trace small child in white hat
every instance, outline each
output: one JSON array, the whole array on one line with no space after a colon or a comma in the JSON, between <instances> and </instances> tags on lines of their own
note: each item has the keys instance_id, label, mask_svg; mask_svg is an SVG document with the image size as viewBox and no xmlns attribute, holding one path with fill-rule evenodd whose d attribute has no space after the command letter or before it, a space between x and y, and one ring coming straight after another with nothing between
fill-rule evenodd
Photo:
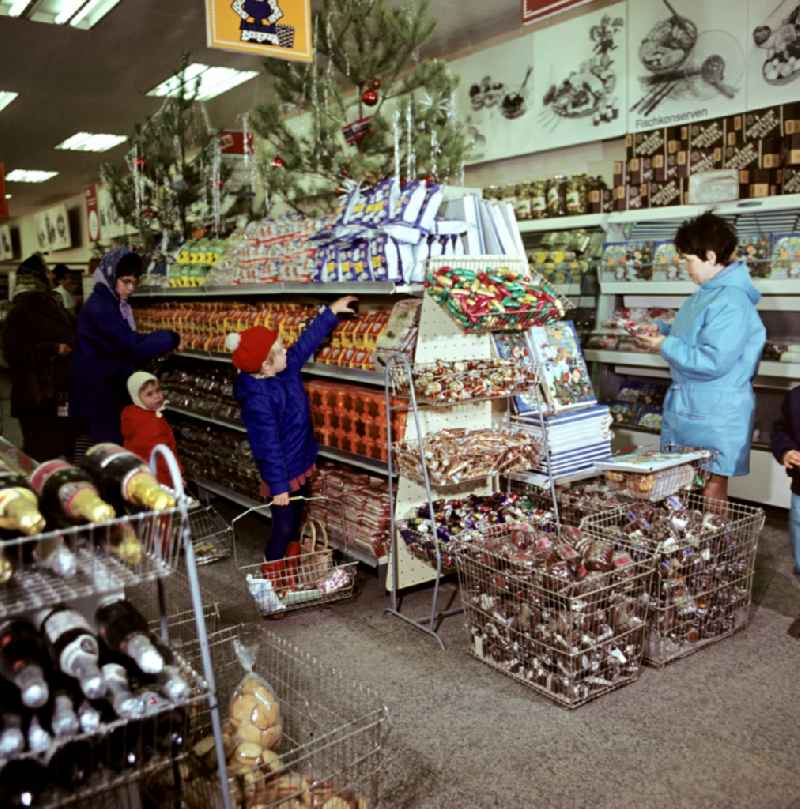
<instances>
[{"instance_id":1,"label":"small child in white hat","mask_svg":"<svg viewBox=\"0 0 800 809\"><path fill-rule=\"evenodd\" d=\"M127 382L127 388L133 403L124 408L121 415L121 429L124 447L149 463L153 448L160 443L170 448L181 466L178 458L175 438L172 430L162 413L165 403L165 397L158 380L153 374L141 371L137 371L130 376ZM173 484L168 468L162 457L158 459L157 476L160 483L169 486Z\"/></svg>"}]
</instances>

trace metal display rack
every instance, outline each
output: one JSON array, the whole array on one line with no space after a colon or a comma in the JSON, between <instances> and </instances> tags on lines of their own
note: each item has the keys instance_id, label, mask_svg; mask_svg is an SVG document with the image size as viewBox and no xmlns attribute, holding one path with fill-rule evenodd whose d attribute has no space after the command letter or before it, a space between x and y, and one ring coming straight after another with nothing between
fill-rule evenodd
<instances>
[{"instance_id":1,"label":"metal display rack","mask_svg":"<svg viewBox=\"0 0 800 809\"><path fill-rule=\"evenodd\" d=\"M170 469L177 506L161 512L145 512L96 525L88 525L15 539L3 544L4 555L22 574L0 587L0 619L29 614L46 606L80 601L83 608L94 609L103 593L122 593L128 588L156 583L161 641L170 645L170 624L167 618L166 579L176 573L183 554L199 653L196 669L175 652L175 660L190 688L188 698L151 705L143 717L103 723L97 732L65 738L61 746L77 741L88 741L92 751L90 775L84 786L58 786L38 800L30 796L38 809L64 807L126 787L133 791L145 776L172 767L174 772L186 753L175 741L185 735L188 720L200 704L207 704L209 720L215 742L217 767L224 773L225 759L213 669L209 655L205 616L198 579L195 550L192 540L187 500L175 458L166 446L155 447L150 464L154 472L161 457ZM42 542L62 542L77 557L77 571L67 580L24 563ZM47 757L61 749L58 742L45 753L25 752L16 760L52 761ZM122 541L139 540L137 553L122 552ZM222 791L220 807L233 809L227 790ZM19 452L4 439L0 439L6 453ZM23 456L26 468L34 463ZM161 745L159 739L173 739Z\"/></svg>"},{"instance_id":2,"label":"metal display rack","mask_svg":"<svg viewBox=\"0 0 800 809\"><path fill-rule=\"evenodd\" d=\"M463 400L449 405L421 402L415 389L412 363L404 355L390 354L385 357L384 367L390 496L390 501L395 495L393 444L399 440L418 445L421 482L398 475L395 507L391 515L390 557L387 583L390 599L385 612L399 618L436 639L443 650L446 646L439 635L440 624L447 617L464 612L460 607L451 607L458 590L453 591L446 605L442 606L442 580L448 573L444 560L442 543L434 538L433 557L425 562L413 555L399 535L397 522L424 503L436 535L433 499L463 496L467 494L488 494L499 487L499 478L490 476L454 487L438 490L432 485L424 455L423 444L425 435L446 428L460 427L474 429L491 427L508 418L508 405L512 394L504 398L502 414L497 406L497 400ZM452 318L427 294L423 300L414 365L421 365L437 361L448 362L491 359L493 350L491 334L465 334ZM414 618L403 612L401 590L433 581L429 615ZM391 429L394 393L393 381L398 375L404 379L404 389L408 391L408 407L412 417L406 420L405 435L393 436ZM557 519L557 504L554 479L548 475L541 478L541 486L548 490ZM540 451L550 454L543 405L538 410L544 443ZM510 267L516 262L506 257L495 257L494 261ZM539 390L535 387L529 394L539 398ZM480 259L485 264L493 259Z\"/></svg>"}]
</instances>

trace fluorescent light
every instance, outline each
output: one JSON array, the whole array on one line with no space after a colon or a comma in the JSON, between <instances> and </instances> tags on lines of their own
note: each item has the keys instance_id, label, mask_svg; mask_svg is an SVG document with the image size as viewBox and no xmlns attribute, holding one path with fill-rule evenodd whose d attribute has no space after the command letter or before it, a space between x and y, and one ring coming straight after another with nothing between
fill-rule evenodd
<instances>
[{"instance_id":1,"label":"fluorescent light","mask_svg":"<svg viewBox=\"0 0 800 809\"><path fill-rule=\"evenodd\" d=\"M106 151L128 140L126 136L107 134L95 134L84 132L78 132L55 147L56 149L98 152Z\"/></svg>"},{"instance_id":2,"label":"fluorescent light","mask_svg":"<svg viewBox=\"0 0 800 809\"><path fill-rule=\"evenodd\" d=\"M53 177L57 176L58 172L35 170L15 169L7 174L5 178L7 182L15 182L38 183L45 182Z\"/></svg>"},{"instance_id":3,"label":"fluorescent light","mask_svg":"<svg viewBox=\"0 0 800 809\"><path fill-rule=\"evenodd\" d=\"M55 16L54 21L57 24L64 24L78 11L85 2L85 0L66 0L61 5Z\"/></svg>"},{"instance_id":4,"label":"fluorescent light","mask_svg":"<svg viewBox=\"0 0 800 809\"><path fill-rule=\"evenodd\" d=\"M5 195L5 199L7 200L12 198L12 194L6 193Z\"/></svg>"},{"instance_id":5,"label":"fluorescent light","mask_svg":"<svg viewBox=\"0 0 800 809\"><path fill-rule=\"evenodd\" d=\"M18 93L9 91L0 91L0 110L2 110L18 97Z\"/></svg>"},{"instance_id":6,"label":"fluorescent light","mask_svg":"<svg viewBox=\"0 0 800 809\"><path fill-rule=\"evenodd\" d=\"M186 94L191 94L194 89L194 84L199 80L198 90L196 100L205 101L213 98L245 82L258 75L258 71L242 71L231 68L213 67L198 63L189 64L183 74L179 73L173 75L147 93L148 96L155 96L159 97L170 96L174 97L179 95L182 81L187 85Z\"/></svg>"},{"instance_id":7,"label":"fluorescent light","mask_svg":"<svg viewBox=\"0 0 800 809\"><path fill-rule=\"evenodd\" d=\"M32 0L6 0L6 2L0 2L0 12L8 16L19 17L25 10Z\"/></svg>"},{"instance_id":8,"label":"fluorescent light","mask_svg":"<svg viewBox=\"0 0 800 809\"><path fill-rule=\"evenodd\" d=\"M91 28L95 25L116 6L121 0L91 0L71 19L69 24L74 27L86 30Z\"/></svg>"}]
</instances>

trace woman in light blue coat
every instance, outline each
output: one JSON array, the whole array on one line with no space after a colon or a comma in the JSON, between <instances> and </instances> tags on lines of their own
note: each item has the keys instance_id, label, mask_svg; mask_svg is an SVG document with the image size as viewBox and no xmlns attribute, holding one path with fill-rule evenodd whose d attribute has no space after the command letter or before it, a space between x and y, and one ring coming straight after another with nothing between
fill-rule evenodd
<instances>
[{"instance_id":1,"label":"woman in light blue coat","mask_svg":"<svg viewBox=\"0 0 800 809\"><path fill-rule=\"evenodd\" d=\"M670 366L672 381L664 405L661 440L662 448L670 444L714 450L710 479L704 491L706 497L727 500L728 477L748 474L755 405L752 380L756 374L767 333L755 307L761 295L752 284L745 262L732 260L737 244L736 232L724 219L708 213L680 226L675 238L675 245L685 259L688 274L700 288L681 307L671 327L658 321L659 335L639 337L641 347L660 353Z\"/></svg>"}]
</instances>

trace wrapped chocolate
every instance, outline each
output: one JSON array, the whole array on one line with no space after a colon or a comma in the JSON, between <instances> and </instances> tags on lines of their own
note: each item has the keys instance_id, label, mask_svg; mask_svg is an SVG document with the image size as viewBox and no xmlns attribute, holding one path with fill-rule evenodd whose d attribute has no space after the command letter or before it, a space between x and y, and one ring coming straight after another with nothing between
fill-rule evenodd
<instances>
[{"instance_id":1,"label":"wrapped chocolate","mask_svg":"<svg viewBox=\"0 0 800 809\"><path fill-rule=\"evenodd\" d=\"M430 434L423 439L423 455L430 482L435 487L459 485L463 482L535 467L538 462L539 450L537 445L529 434L518 430L489 428L472 430L450 428ZM395 444L394 451L400 474L420 482L424 479L417 441L411 441Z\"/></svg>"}]
</instances>

